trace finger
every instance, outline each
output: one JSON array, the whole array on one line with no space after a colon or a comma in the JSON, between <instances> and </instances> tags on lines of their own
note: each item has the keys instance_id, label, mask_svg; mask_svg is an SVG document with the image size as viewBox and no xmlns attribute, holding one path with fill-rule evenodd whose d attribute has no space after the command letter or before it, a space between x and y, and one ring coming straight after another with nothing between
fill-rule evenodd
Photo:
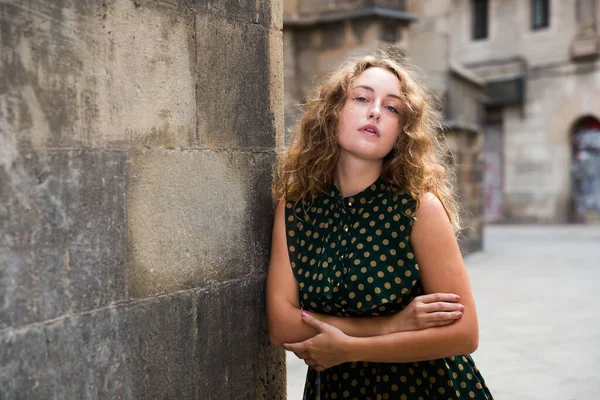
<instances>
[{"instance_id":1,"label":"finger","mask_svg":"<svg viewBox=\"0 0 600 400\"><path fill-rule=\"evenodd\" d=\"M306 352L306 347L303 341L299 343L286 343L282 344L282 347L286 350L293 352L298 358L304 358L306 357L302 357Z\"/></svg>"},{"instance_id":2,"label":"finger","mask_svg":"<svg viewBox=\"0 0 600 400\"><path fill-rule=\"evenodd\" d=\"M325 368L323 366L317 365L313 365L315 366L309 366L309 367L318 372L320 372L324 370Z\"/></svg>"},{"instance_id":3,"label":"finger","mask_svg":"<svg viewBox=\"0 0 600 400\"><path fill-rule=\"evenodd\" d=\"M309 363L305 361L306 365L307 365L311 368L319 372L324 370L325 368L321 365L316 362L317 361L311 360L310 360L311 362Z\"/></svg>"},{"instance_id":4,"label":"finger","mask_svg":"<svg viewBox=\"0 0 600 400\"><path fill-rule=\"evenodd\" d=\"M460 303L442 302L435 302L421 305L421 310L428 313L441 311L450 312L461 312L464 310L464 306Z\"/></svg>"},{"instance_id":5,"label":"finger","mask_svg":"<svg viewBox=\"0 0 600 400\"><path fill-rule=\"evenodd\" d=\"M442 302L456 302L460 300L460 296L452 293L434 293L426 295L420 296L416 298L425 303Z\"/></svg>"},{"instance_id":6,"label":"finger","mask_svg":"<svg viewBox=\"0 0 600 400\"><path fill-rule=\"evenodd\" d=\"M305 359L304 361L306 365L311 366L309 367L315 368L319 365L318 364L315 360L311 359Z\"/></svg>"},{"instance_id":7,"label":"finger","mask_svg":"<svg viewBox=\"0 0 600 400\"><path fill-rule=\"evenodd\" d=\"M294 352L294 353L298 359L300 359L304 360L310 358L308 352L306 351L296 351L298 352Z\"/></svg>"},{"instance_id":8,"label":"finger","mask_svg":"<svg viewBox=\"0 0 600 400\"><path fill-rule=\"evenodd\" d=\"M448 321L452 322L461 318L462 317L462 313L458 312L435 312L437 313L432 313L426 314L423 320L427 323L430 322Z\"/></svg>"},{"instance_id":9,"label":"finger","mask_svg":"<svg viewBox=\"0 0 600 400\"><path fill-rule=\"evenodd\" d=\"M427 328L443 326L449 325L455 322L457 320L444 320L440 321L435 321L429 322L425 325L427 325Z\"/></svg>"},{"instance_id":10,"label":"finger","mask_svg":"<svg viewBox=\"0 0 600 400\"><path fill-rule=\"evenodd\" d=\"M327 329L328 325L324 322L321 321L309 314L305 312L302 312L301 315L304 322L318 330L320 332L322 332Z\"/></svg>"}]
</instances>

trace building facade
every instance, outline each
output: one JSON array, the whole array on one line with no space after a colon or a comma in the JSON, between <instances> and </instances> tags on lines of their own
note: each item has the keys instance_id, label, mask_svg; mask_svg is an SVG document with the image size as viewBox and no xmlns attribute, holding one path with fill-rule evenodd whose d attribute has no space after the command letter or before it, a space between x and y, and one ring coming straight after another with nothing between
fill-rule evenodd
<instances>
[{"instance_id":1,"label":"building facade","mask_svg":"<svg viewBox=\"0 0 600 400\"><path fill-rule=\"evenodd\" d=\"M485 215L487 222L527 222L558 223L569 222L600 223L600 83L598 22L600 13L600 0L454 0L448 12L451 58L485 80L488 96L482 114L485 137L485 172L484 177Z\"/></svg>"},{"instance_id":2,"label":"building facade","mask_svg":"<svg viewBox=\"0 0 600 400\"><path fill-rule=\"evenodd\" d=\"M477 162L482 164L483 197L479 203L473 189L460 189L467 213L476 217L481 209L486 221L492 223L600 223L600 83L598 22L600 13L600 0L432 0L372 1L362 0L298 1L286 0L284 4L284 43L286 127L291 127L298 113L298 105L306 99L314 85L347 55L370 51L384 44L391 43L401 47L422 71L428 85L442 101L448 128L468 128L470 132L484 132L483 155L469 166L470 161L457 156L458 168L467 168L473 182L479 173ZM469 225L477 230L481 225L473 217ZM477 86L485 88L485 97L474 90ZM466 175L457 170L460 185ZM456 142L448 136L451 145Z\"/></svg>"}]
</instances>

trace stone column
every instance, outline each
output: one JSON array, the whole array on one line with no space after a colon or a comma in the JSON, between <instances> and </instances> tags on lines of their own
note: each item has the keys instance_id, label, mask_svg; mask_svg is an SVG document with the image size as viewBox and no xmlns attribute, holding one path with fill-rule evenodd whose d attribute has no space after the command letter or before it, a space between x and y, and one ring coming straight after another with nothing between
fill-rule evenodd
<instances>
[{"instance_id":1,"label":"stone column","mask_svg":"<svg viewBox=\"0 0 600 400\"><path fill-rule=\"evenodd\" d=\"M456 196L459 204L461 217L464 228L460 233L459 242L463 255L467 255L477 251L483 250L483 230L484 226L483 211L483 145L484 141L483 134L478 130L465 125L453 124L445 133L447 142L453 156L453 167L456 179L454 183Z\"/></svg>"},{"instance_id":2,"label":"stone column","mask_svg":"<svg viewBox=\"0 0 600 400\"><path fill-rule=\"evenodd\" d=\"M268 259L273 206L270 191L276 148L283 140L282 1L164 0L112 0L92 2L39 0L0 2L0 399L59 399L113 398L130 399L285 399L285 361L283 353L268 345L264 308L264 282Z\"/></svg>"}]
</instances>

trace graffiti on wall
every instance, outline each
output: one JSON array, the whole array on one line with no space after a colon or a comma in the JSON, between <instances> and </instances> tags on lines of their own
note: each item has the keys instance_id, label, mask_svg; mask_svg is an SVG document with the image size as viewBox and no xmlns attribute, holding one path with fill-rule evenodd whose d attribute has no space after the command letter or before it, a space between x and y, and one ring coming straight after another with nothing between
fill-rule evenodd
<instances>
[{"instance_id":1,"label":"graffiti on wall","mask_svg":"<svg viewBox=\"0 0 600 400\"><path fill-rule=\"evenodd\" d=\"M575 151L573 161L572 169L574 189L574 204L575 218L577 222L600 224L600 127L595 127L592 129L585 128L576 132L574 136L574 147Z\"/></svg>"}]
</instances>

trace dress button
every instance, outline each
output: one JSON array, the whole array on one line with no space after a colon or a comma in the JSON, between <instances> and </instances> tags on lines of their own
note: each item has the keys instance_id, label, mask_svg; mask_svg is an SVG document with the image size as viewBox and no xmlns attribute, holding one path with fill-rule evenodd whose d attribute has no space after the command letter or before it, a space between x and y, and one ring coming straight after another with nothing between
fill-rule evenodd
<instances>
[{"instance_id":1,"label":"dress button","mask_svg":"<svg viewBox=\"0 0 600 400\"><path fill-rule=\"evenodd\" d=\"M337 289L338 288L340 287L340 283L338 282L336 285Z\"/></svg>"},{"instance_id":2,"label":"dress button","mask_svg":"<svg viewBox=\"0 0 600 400\"><path fill-rule=\"evenodd\" d=\"M349 202L348 205L349 206L351 207L352 206L352 202Z\"/></svg>"},{"instance_id":3,"label":"dress button","mask_svg":"<svg viewBox=\"0 0 600 400\"><path fill-rule=\"evenodd\" d=\"M344 255L341 255L340 258L342 261L344 259Z\"/></svg>"},{"instance_id":4,"label":"dress button","mask_svg":"<svg viewBox=\"0 0 600 400\"><path fill-rule=\"evenodd\" d=\"M349 232L347 231L349 230L347 226L345 226L344 229L345 232Z\"/></svg>"}]
</instances>

